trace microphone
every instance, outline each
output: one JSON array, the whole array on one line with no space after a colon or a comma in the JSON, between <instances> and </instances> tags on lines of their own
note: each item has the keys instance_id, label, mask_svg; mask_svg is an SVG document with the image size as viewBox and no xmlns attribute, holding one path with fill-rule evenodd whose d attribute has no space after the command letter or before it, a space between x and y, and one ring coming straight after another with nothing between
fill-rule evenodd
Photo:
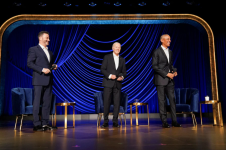
<instances>
[{"instance_id":1,"label":"microphone","mask_svg":"<svg viewBox=\"0 0 226 150\"><path fill-rule=\"evenodd\" d=\"M54 65L50 68L51 71L56 68L56 64L52 64Z\"/></svg>"}]
</instances>

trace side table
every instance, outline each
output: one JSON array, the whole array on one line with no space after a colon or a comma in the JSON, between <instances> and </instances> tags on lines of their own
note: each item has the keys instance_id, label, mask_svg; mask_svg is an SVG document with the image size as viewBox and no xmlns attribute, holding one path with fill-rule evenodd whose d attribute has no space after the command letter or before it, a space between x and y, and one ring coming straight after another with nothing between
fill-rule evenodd
<instances>
[{"instance_id":1,"label":"side table","mask_svg":"<svg viewBox=\"0 0 226 150\"><path fill-rule=\"evenodd\" d=\"M132 125L132 106L134 105L136 108L136 126L139 126L138 121L138 110L137 106L147 105L147 109L148 121L148 126L149 124L149 112L148 103L144 103L136 102L135 103L131 103L127 104L130 105L130 117L131 127Z\"/></svg>"},{"instance_id":2,"label":"side table","mask_svg":"<svg viewBox=\"0 0 226 150\"><path fill-rule=\"evenodd\" d=\"M202 114L201 105L204 104L213 104L211 105L217 104L218 109L217 116L219 117L217 117L219 120L220 126L223 127L223 122L222 113L221 102L217 100L210 100L208 101L201 101L200 104L200 112L201 124L202 126Z\"/></svg>"},{"instance_id":3,"label":"side table","mask_svg":"<svg viewBox=\"0 0 226 150\"><path fill-rule=\"evenodd\" d=\"M56 114L57 106L65 106L65 121L64 126L66 130L67 126L67 106L73 106L73 129L75 126L75 102L69 102L67 103L56 103L55 108L55 127L56 125Z\"/></svg>"}]
</instances>

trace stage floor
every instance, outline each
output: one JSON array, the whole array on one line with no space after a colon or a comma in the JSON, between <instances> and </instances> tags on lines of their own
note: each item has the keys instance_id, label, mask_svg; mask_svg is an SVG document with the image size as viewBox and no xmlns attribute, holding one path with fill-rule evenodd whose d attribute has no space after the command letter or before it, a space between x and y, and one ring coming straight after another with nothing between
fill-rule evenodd
<instances>
[{"instance_id":1,"label":"stage floor","mask_svg":"<svg viewBox=\"0 0 226 150\"><path fill-rule=\"evenodd\" d=\"M112 128L112 123L110 120L110 127L105 129L99 128L96 125L96 120L76 121L76 126L73 128L63 129L63 121L57 121L58 130L39 132L33 132L33 128L32 121L24 119L22 131L14 130L14 121L0 121L0 150L22 149L24 150L28 149L35 150L50 150L48 149L63 150L73 149L82 150L122 150L126 149L133 150L150 150L148 149L157 150L163 149L172 150L192 150L196 149L201 150L226 150L226 136L225 127L211 126L212 120L204 117L204 123L207 125L201 126L199 118L197 118L198 126L196 127L192 126L192 121L190 117L184 118L178 118L178 122L182 124L182 128L176 128L162 129L160 120L155 118L150 118L150 125L147 127L147 119L139 119L140 126L131 126L128 118L126 128L124 125L120 128ZM68 126L72 125L72 121L68 121ZM170 118L168 123L171 123Z\"/></svg>"}]
</instances>

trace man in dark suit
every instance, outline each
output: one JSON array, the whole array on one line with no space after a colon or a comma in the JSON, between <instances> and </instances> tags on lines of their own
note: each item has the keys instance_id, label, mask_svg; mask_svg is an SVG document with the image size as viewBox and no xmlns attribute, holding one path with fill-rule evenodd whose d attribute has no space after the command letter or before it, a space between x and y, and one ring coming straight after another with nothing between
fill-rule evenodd
<instances>
[{"instance_id":1,"label":"man in dark suit","mask_svg":"<svg viewBox=\"0 0 226 150\"><path fill-rule=\"evenodd\" d=\"M36 131L41 131L49 129L53 129L49 126L49 116L52 97L52 92L53 76L50 68L54 65L55 65L54 71L55 70L57 69L57 65L53 63L53 54L52 52L48 50L49 41L50 41L49 37L49 33L46 31L40 31L38 35L39 43L38 45L30 48L28 53L27 62L27 66L33 70L33 77L32 82L34 89L33 113L33 122L34 126L33 130ZM41 120L40 121L39 116L40 104L42 104Z\"/></svg>"},{"instance_id":2,"label":"man in dark suit","mask_svg":"<svg viewBox=\"0 0 226 150\"><path fill-rule=\"evenodd\" d=\"M120 105L120 98L122 85L121 81L122 82L126 76L126 69L125 60L123 57L119 56L119 54L121 50L121 44L117 42L115 42L112 46L113 53L106 55L105 56L102 63L101 70L102 74L104 75L103 80L102 86L104 86L104 124L100 127L106 127L110 126L108 124L109 120L108 119L109 112L112 96L113 96L114 107L113 118L113 127L120 127L118 124L118 116Z\"/></svg>"},{"instance_id":3,"label":"man in dark suit","mask_svg":"<svg viewBox=\"0 0 226 150\"><path fill-rule=\"evenodd\" d=\"M173 78L177 76L177 69L173 67L172 52L168 47L170 46L171 40L170 36L167 34L165 34L161 36L160 40L162 44L159 48L153 51L152 60L152 67L154 71L154 83L156 86L158 97L159 108L161 121L162 121L162 127L165 128L169 128L169 126L167 122L166 101L166 96L168 97L170 104L171 112L172 126L177 127L181 127L181 126L178 122L177 124L176 112L175 99L174 90L174 86L175 84Z\"/></svg>"}]
</instances>

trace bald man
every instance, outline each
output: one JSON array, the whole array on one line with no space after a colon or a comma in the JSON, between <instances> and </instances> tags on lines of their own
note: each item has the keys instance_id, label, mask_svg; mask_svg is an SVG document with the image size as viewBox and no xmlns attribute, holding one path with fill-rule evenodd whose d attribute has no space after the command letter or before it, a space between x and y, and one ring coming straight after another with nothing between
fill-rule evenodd
<instances>
[{"instance_id":1,"label":"bald man","mask_svg":"<svg viewBox=\"0 0 226 150\"><path fill-rule=\"evenodd\" d=\"M162 127L164 128L168 128L170 127L168 123L167 122L166 101L166 96L168 97L170 104L171 112L172 126L177 127L181 127L181 125L177 122L176 113L175 99L174 90L174 86L175 84L173 79L177 76L177 69L173 67L172 52L169 48L171 41L171 37L167 34L165 34L161 36L160 40L162 44L159 48L153 51L152 60L152 67L154 71L154 83L156 87L158 96L158 100L159 106L160 116L162 123Z\"/></svg>"},{"instance_id":2,"label":"bald man","mask_svg":"<svg viewBox=\"0 0 226 150\"><path fill-rule=\"evenodd\" d=\"M118 124L118 116L120 105L120 99L122 84L122 82L126 76L126 70L125 59L119 55L119 54L121 50L121 44L117 42L115 42L112 46L113 53L106 55L105 56L102 63L101 70L102 74L104 75L103 80L102 86L104 86L104 124L100 127L104 128L109 126L108 123L109 122L108 118L111 101L113 96L114 107L113 118L113 127L120 127Z\"/></svg>"}]
</instances>

